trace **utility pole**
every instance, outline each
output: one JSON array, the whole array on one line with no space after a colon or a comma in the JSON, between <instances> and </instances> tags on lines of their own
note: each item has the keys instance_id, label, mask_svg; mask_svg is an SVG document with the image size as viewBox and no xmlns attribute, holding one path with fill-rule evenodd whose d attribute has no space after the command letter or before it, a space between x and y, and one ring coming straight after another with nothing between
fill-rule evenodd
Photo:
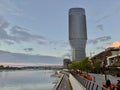
<instances>
[{"instance_id":1,"label":"utility pole","mask_svg":"<svg viewBox=\"0 0 120 90\"><path fill-rule=\"evenodd\" d=\"M106 49L104 52L104 59L103 68L105 76L105 80L107 80L107 76L106 69L106 59L107 61L106 53Z\"/></svg>"}]
</instances>

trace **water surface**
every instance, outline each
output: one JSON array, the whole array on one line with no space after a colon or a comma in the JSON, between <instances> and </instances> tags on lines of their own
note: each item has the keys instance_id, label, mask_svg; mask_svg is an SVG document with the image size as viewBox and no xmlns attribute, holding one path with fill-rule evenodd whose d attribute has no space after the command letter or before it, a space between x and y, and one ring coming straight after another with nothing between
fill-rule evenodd
<instances>
[{"instance_id":1,"label":"water surface","mask_svg":"<svg viewBox=\"0 0 120 90\"><path fill-rule=\"evenodd\" d=\"M51 76L55 73L54 72L53 70L17 70L15 71L0 71L0 90L52 90L53 86L54 86L53 82L54 82L56 78Z\"/></svg>"}]
</instances>

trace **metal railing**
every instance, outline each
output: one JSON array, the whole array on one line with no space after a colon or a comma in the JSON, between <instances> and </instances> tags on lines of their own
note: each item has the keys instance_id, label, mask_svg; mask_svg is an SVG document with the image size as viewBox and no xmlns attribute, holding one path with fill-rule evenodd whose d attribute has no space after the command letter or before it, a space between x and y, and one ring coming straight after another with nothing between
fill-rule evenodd
<instances>
[{"instance_id":1,"label":"metal railing","mask_svg":"<svg viewBox=\"0 0 120 90\"><path fill-rule=\"evenodd\" d=\"M59 86L61 83L63 79L64 75L63 73L61 77L55 86L54 85L53 90L58 90Z\"/></svg>"},{"instance_id":2,"label":"metal railing","mask_svg":"<svg viewBox=\"0 0 120 90\"><path fill-rule=\"evenodd\" d=\"M107 90L107 88L100 86L94 82L92 81L90 81L85 78L81 77L77 74L71 73L80 83L81 84L87 89L85 90Z\"/></svg>"}]
</instances>

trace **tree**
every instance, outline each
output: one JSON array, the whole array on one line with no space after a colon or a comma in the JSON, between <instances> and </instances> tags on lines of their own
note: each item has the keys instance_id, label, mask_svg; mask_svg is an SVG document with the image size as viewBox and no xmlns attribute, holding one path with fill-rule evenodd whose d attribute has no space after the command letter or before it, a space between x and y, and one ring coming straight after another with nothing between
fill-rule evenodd
<instances>
[{"instance_id":1,"label":"tree","mask_svg":"<svg viewBox=\"0 0 120 90\"><path fill-rule=\"evenodd\" d=\"M100 61L96 59L94 62L93 66L94 72L99 73L101 72L101 62Z\"/></svg>"},{"instance_id":2,"label":"tree","mask_svg":"<svg viewBox=\"0 0 120 90\"><path fill-rule=\"evenodd\" d=\"M92 67L91 63L88 58L87 56L86 58L84 58L81 62L81 68L82 70L87 72L87 74L90 70L91 72Z\"/></svg>"},{"instance_id":3,"label":"tree","mask_svg":"<svg viewBox=\"0 0 120 90\"><path fill-rule=\"evenodd\" d=\"M119 57L116 63L116 66L120 67L120 60Z\"/></svg>"},{"instance_id":4,"label":"tree","mask_svg":"<svg viewBox=\"0 0 120 90\"><path fill-rule=\"evenodd\" d=\"M84 58L83 60L79 61L72 61L72 63L70 65L70 69L77 70L86 71L88 73L90 70L91 72L92 67L91 63L88 58Z\"/></svg>"},{"instance_id":5,"label":"tree","mask_svg":"<svg viewBox=\"0 0 120 90\"><path fill-rule=\"evenodd\" d=\"M78 61L72 61L72 63L70 65L70 69L74 69L75 70L79 69L79 65Z\"/></svg>"}]
</instances>

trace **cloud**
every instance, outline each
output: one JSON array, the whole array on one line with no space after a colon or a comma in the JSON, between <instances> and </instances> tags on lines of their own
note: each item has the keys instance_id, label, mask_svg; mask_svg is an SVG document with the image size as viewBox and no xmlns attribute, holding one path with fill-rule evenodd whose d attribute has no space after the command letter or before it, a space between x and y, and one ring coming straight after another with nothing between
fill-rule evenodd
<instances>
[{"instance_id":1,"label":"cloud","mask_svg":"<svg viewBox=\"0 0 120 90\"><path fill-rule=\"evenodd\" d=\"M104 44L106 45L110 45L114 42L108 42L106 43Z\"/></svg>"},{"instance_id":2,"label":"cloud","mask_svg":"<svg viewBox=\"0 0 120 90\"><path fill-rule=\"evenodd\" d=\"M105 36L97 38L98 41L105 42L111 40L111 36Z\"/></svg>"},{"instance_id":3,"label":"cloud","mask_svg":"<svg viewBox=\"0 0 120 90\"><path fill-rule=\"evenodd\" d=\"M14 43L14 42L6 40L3 42L9 45L13 45Z\"/></svg>"},{"instance_id":4,"label":"cloud","mask_svg":"<svg viewBox=\"0 0 120 90\"><path fill-rule=\"evenodd\" d=\"M0 28L0 40L12 40L12 37L9 35L8 35L7 31L3 30L5 29Z\"/></svg>"},{"instance_id":5,"label":"cloud","mask_svg":"<svg viewBox=\"0 0 120 90\"><path fill-rule=\"evenodd\" d=\"M19 26L16 26L12 27L10 31L14 38L15 36L16 40L15 38L14 41L19 42L23 41L28 42L34 40L45 40L45 37L39 35L35 35L28 32L27 29L23 28Z\"/></svg>"},{"instance_id":6,"label":"cloud","mask_svg":"<svg viewBox=\"0 0 120 90\"><path fill-rule=\"evenodd\" d=\"M106 19L109 18L109 15L104 15L106 16L103 16L97 20L96 19L96 23L101 22L101 21Z\"/></svg>"},{"instance_id":7,"label":"cloud","mask_svg":"<svg viewBox=\"0 0 120 90\"><path fill-rule=\"evenodd\" d=\"M87 44L97 44L99 42L106 42L111 40L111 36L105 36L97 38L90 40L88 40Z\"/></svg>"},{"instance_id":8,"label":"cloud","mask_svg":"<svg viewBox=\"0 0 120 90\"><path fill-rule=\"evenodd\" d=\"M69 43L61 40L57 40L59 41L49 41L49 44L52 45L58 45L60 47L65 47L69 45Z\"/></svg>"},{"instance_id":9,"label":"cloud","mask_svg":"<svg viewBox=\"0 0 120 90\"><path fill-rule=\"evenodd\" d=\"M0 13L1 15L8 14L15 15L16 16L20 16L24 15L23 10L16 5L12 0L0 0Z\"/></svg>"},{"instance_id":10,"label":"cloud","mask_svg":"<svg viewBox=\"0 0 120 90\"><path fill-rule=\"evenodd\" d=\"M109 47L112 48L120 48L120 42L118 41L113 42L110 46L109 44L108 49Z\"/></svg>"},{"instance_id":11,"label":"cloud","mask_svg":"<svg viewBox=\"0 0 120 90\"><path fill-rule=\"evenodd\" d=\"M43 41L41 41L36 42L40 45L45 45L47 43Z\"/></svg>"},{"instance_id":12,"label":"cloud","mask_svg":"<svg viewBox=\"0 0 120 90\"><path fill-rule=\"evenodd\" d=\"M95 48L98 50L104 50L113 44L113 42L108 42L104 43L106 45L104 46L99 46Z\"/></svg>"},{"instance_id":13,"label":"cloud","mask_svg":"<svg viewBox=\"0 0 120 90\"><path fill-rule=\"evenodd\" d=\"M105 47L101 47L103 46L99 47L96 47L97 50L101 50L105 49Z\"/></svg>"},{"instance_id":14,"label":"cloud","mask_svg":"<svg viewBox=\"0 0 120 90\"><path fill-rule=\"evenodd\" d=\"M100 15L102 15L100 18L97 19L97 20L95 21L95 23L98 23L102 21L107 19L115 15L115 14L118 14L120 12L120 4L116 2L115 3L112 3L113 6L115 5L115 7L108 7L108 8L103 8L103 9ZM114 4L114 5L113 4ZM106 12L105 12L106 11Z\"/></svg>"},{"instance_id":15,"label":"cloud","mask_svg":"<svg viewBox=\"0 0 120 90\"><path fill-rule=\"evenodd\" d=\"M66 47L70 45L69 44L68 42L62 42L60 46L62 47Z\"/></svg>"},{"instance_id":16,"label":"cloud","mask_svg":"<svg viewBox=\"0 0 120 90\"><path fill-rule=\"evenodd\" d=\"M10 23L5 20L1 15L0 18L0 29L3 29L8 27Z\"/></svg>"},{"instance_id":17,"label":"cloud","mask_svg":"<svg viewBox=\"0 0 120 90\"><path fill-rule=\"evenodd\" d=\"M98 42L98 40L94 39L92 40L88 40L87 44L97 44Z\"/></svg>"},{"instance_id":18,"label":"cloud","mask_svg":"<svg viewBox=\"0 0 120 90\"><path fill-rule=\"evenodd\" d=\"M26 52L30 52L34 50L33 48L26 48L24 49Z\"/></svg>"},{"instance_id":19,"label":"cloud","mask_svg":"<svg viewBox=\"0 0 120 90\"><path fill-rule=\"evenodd\" d=\"M31 42L32 41L38 42L40 45L41 41L43 43L45 43L46 38L40 35L31 34L30 32L31 31L27 29L16 25L11 27L12 28L8 28L10 27L10 23L7 21L1 16L0 17L0 40L1 40L10 45L12 45L14 43ZM8 32L9 30L9 34Z\"/></svg>"},{"instance_id":20,"label":"cloud","mask_svg":"<svg viewBox=\"0 0 120 90\"><path fill-rule=\"evenodd\" d=\"M10 41L8 40L18 43L25 42L38 41L38 40L41 41L45 41L45 38L43 36L31 34L30 32L24 31L24 29L17 26L15 26L11 28L12 29L8 31L10 31L9 35L8 33L5 29L1 28L0 29L0 40L4 40L2 41L7 40Z\"/></svg>"},{"instance_id":21,"label":"cloud","mask_svg":"<svg viewBox=\"0 0 120 90\"><path fill-rule=\"evenodd\" d=\"M49 41L49 44L54 45L60 44L58 43L61 41Z\"/></svg>"},{"instance_id":22,"label":"cloud","mask_svg":"<svg viewBox=\"0 0 120 90\"><path fill-rule=\"evenodd\" d=\"M0 63L4 62L5 64L5 62L8 63L31 63L36 64L40 63L43 64L41 63L48 64L62 64L63 58L56 57L50 56L36 55L31 55L19 53L13 53L0 50Z\"/></svg>"},{"instance_id":23,"label":"cloud","mask_svg":"<svg viewBox=\"0 0 120 90\"><path fill-rule=\"evenodd\" d=\"M64 58L70 58L71 56L71 54L69 53L65 53L65 54L61 56Z\"/></svg>"},{"instance_id":24,"label":"cloud","mask_svg":"<svg viewBox=\"0 0 120 90\"><path fill-rule=\"evenodd\" d=\"M102 24L96 26L99 30L103 31L104 29Z\"/></svg>"}]
</instances>

